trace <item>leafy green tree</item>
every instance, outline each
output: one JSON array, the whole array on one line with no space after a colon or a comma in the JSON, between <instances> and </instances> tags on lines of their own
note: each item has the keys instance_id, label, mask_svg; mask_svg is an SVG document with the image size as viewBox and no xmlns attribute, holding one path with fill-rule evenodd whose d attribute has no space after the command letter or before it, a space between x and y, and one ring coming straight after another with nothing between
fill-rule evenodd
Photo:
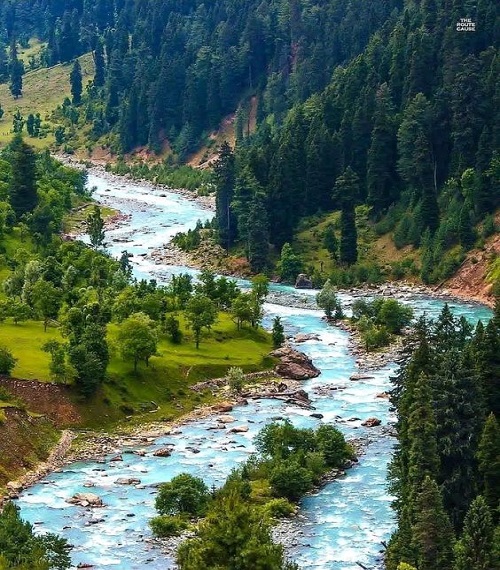
<instances>
[{"instance_id":1,"label":"leafy green tree","mask_svg":"<svg viewBox=\"0 0 500 570\"><path fill-rule=\"evenodd\" d=\"M302 270L302 263L299 257L294 253L290 243L285 243L282 248L281 253L280 260L278 264L278 268L281 279L287 282L294 282L297 276Z\"/></svg>"},{"instance_id":2,"label":"leafy green tree","mask_svg":"<svg viewBox=\"0 0 500 570\"><path fill-rule=\"evenodd\" d=\"M195 294L187 303L185 311L187 321L194 334L196 347L199 348L203 328L210 329L217 319L217 309L213 301L209 298L203 295Z\"/></svg>"},{"instance_id":3,"label":"leafy green tree","mask_svg":"<svg viewBox=\"0 0 500 570\"><path fill-rule=\"evenodd\" d=\"M274 422L267 425L261 429L255 439L255 445L260 454L266 458L279 459L286 459L298 452L310 452L315 451L316 440L313 430L309 429L300 429L293 426L289 420L281 422Z\"/></svg>"},{"instance_id":4,"label":"leafy green tree","mask_svg":"<svg viewBox=\"0 0 500 570\"><path fill-rule=\"evenodd\" d=\"M387 327L390 333L395 334L400 334L403 328L408 327L413 318L413 311L411 307L403 304L394 299L385 299L381 306L376 318L377 322Z\"/></svg>"},{"instance_id":5,"label":"leafy green tree","mask_svg":"<svg viewBox=\"0 0 500 570\"><path fill-rule=\"evenodd\" d=\"M328 467L339 467L352 455L352 451L346 443L344 436L338 429L331 425L323 424L317 429L315 434L316 440L316 446L318 450L322 455Z\"/></svg>"},{"instance_id":6,"label":"leafy green tree","mask_svg":"<svg viewBox=\"0 0 500 570\"><path fill-rule=\"evenodd\" d=\"M78 59L76 59L73 65L70 75L70 85L72 97L72 101L73 105L77 106L81 104L81 98L83 89L82 86L82 73L81 66Z\"/></svg>"},{"instance_id":7,"label":"leafy green tree","mask_svg":"<svg viewBox=\"0 0 500 570\"><path fill-rule=\"evenodd\" d=\"M91 245L95 249L101 247L105 239L104 222L101 216L101 212L99 206L95 205L92 212L88 215L86 220L87 226L87 232L89 236Z\"/></svg>"},{"instance_id":8,"label":"leafy green tree","mask_svg":"<svg viewBox=\"0 0 500 570\"><path fill-rule=\"evenodd\" d=\"M279 348L284 344L285 340L284 328L280 317L276 316L273 320L272 334L273 344L273 348Z\"/></svg>"},{"instance_id":9,"label":"leafy green tree","mask_svg":"<svg viewBox=\"0 0 500 570\"><path fill-rule=\"evenodd\" d=\"M156 354L158 338L155 322L147 315L143 313L134 313L120 324L117 338L122 356L126 359L132 359L134 363L134 372L137 372L137 366L140 361L144 361L148 367L151 356Z\"/></svg>"},{"instance_id":10,"label":"leafy green tree","mask_svg":"<svg viewBox=\"0 0 500 570\"><path fill-rule=\"evenodd\" d=\"M341 304L334 288L329 280L327 280L320 293L317 294L316 299L318 306L324 310L327 318L330 319L335 318L336 320L343 318L343 314Z\"/></svg>"},{"instance_id":11,"label":"leafy green tree","mask_svg":"<svg viewBox=\"0 0 500 570\"><path fill-rule=\"evenodd\" d=\"M274 495L286 498L291 501L298 501L307 491L311 489L313 482L313 476L310 470L301 466L295 459L281 460L272 470L270 474L269 482Z\"/></svg>"},{"instance_id":12,"label":"leafy green tree","mask_svg":"<svg viewBox=\"0 0 500 570\"><path fill-rule=\"evenodd\" d=\"M245 377L244 373L242 369L238 367L232 367L228 370L227 377L227 382L230 389L239 394L242 390L245 382Z\"/></svg>"},{"instance_id":13,"label":"leafy green tree","mask_svg":"<svg viewBox=\"0 0 500 570\"><path fill-rule=\"evenodd\" d=\"M9 316L11 316L16 326L18 323L26 321L32 317L32 311L30 307L26 304L18 301L16 301L10 304L9 311Z\"/></svg>"},{"instance_id":14,"label":"leafy green tree","mask_svg":"<svg viewBox=\"0 0 500 570\"><path fill-rule=\"evenodd\" d=\"M38 197L36 185L36 158L33 148L25 143L20 135L16 135L10 145L10 160L12 173L9 190L11 205L18 219L24 215L34 210L38 202Z\"/></svg>"},{"instance_id":15,"label":"leafy green tree","mask_svg":"<svg viewBox=\"0 0 500 570\"><path fill-rule=\"evenodd\" d=\"M155 506L160 515L175 515L180 514L192 517L199 517L205 514L209 501L210 495L209 491L202 479L193 476L187 473L183 473L173 478L170 482L161 484L155 502Z\"/></svg>"},{"instance_id":16,"label":"leafy green tree","mask_svg":"<svg viewBox=\"0 0 500 570\"><path fill-rule=\"evenodd\" d=\"M164 323L165 330L169 335L171 339L174 344L181 344L183 335L180 326L179 320L172 315L169 315L165 320L165 325Z\"/></svg>"},{"instance_id":17,"label":"leafy green tree","mask_svg":"<svg viewBox=\"0 0 500 570\"><path fill-rule=\"evenodd\" d=\"M34 137L34 131L35 117L33 113L30 113L27 118L26 123L26 127L28 134L30 137Z\"/></svg>"},{"instance_id":18,"label":"leafy green tree","mask_svg":"<svg viewBox=\"0 0 500 570\"><path fill-rule=\"evenodd\" d=\"M62 303L62 291L53 284L42 279L39 279L34 285L32 289L32 295L34 308L39 317L43 318L44 326L44 331L46 331L49 323L52 320L56 320Z\"/></svg>"},{"instance_id":19,"label":"leafy green tree","mask_svg":"<svg viewBox=\"0 0 500 570\"><path fill-rule=\"evenodd\" d=\"M0 374L10 375L16 364L17 360L13 355L9 348L5 346L0 346Z\"/></svg>"},{"instance_id":20,"label":"leafy green tree","mask_svg":"<svg viewBox=\"0 0 500 570\"><path fill-rule=\"evenodd\" d=\"M66 384L71 384L77 376L77 372L74 367L66 362L66 347L62 344L54 340L45 343L42 347L42 350L50 354L51 360L49 367L51 377L54 382Z\"/></svg>"}]
</instances>

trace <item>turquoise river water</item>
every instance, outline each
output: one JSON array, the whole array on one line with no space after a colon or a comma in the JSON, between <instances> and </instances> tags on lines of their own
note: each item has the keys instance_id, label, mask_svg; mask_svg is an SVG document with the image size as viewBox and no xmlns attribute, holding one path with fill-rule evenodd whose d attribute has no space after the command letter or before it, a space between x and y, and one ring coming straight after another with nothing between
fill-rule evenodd
<instances>
[{"instance_id":1,"label":"turquoise river water","mask_svg":"<svg viewBox=\"0 0 500 570\"><path fill-rule=\"evenodd\" d=\"M174 568L173 562L150 539L148 520L154 513L155 485L185 471L202 478L209 484L220 485L232 468L244 461L253 450L253 438L263 426L277 416L288 417L296 426L315 427L322 422L335 424L349 437L368 437L370 442L359 463L344 476L303 500L301 505L302 525L295 538L295 546L286 552L304 569L359 570L358 562L372 569L381 568L381 542L388 539L394 525L386 483L387 467L394 441L379 428L363 428L360 421L372 416L380 418L384 427L394 421L387 400L375 397L390 387L390 376L396 369L396 363L370 374L371 378L354 382L348 378L357 371L354 359L349 353L347 333L324 322L320 311L267 304L264 324L268 326L275 315L281 315L287 334L315 332L320 339L300 344L300 349L309 355L323 373L317 378L304 383L317 413L324 414L322 420L312 418L309 411L274 400L260 400L232 410L237 425L248 425L248 433L229 435L226 430L207 430L215 422L210 418L189 423L173 434L155 441L144 456L133 454L133 449L122 450L124 462L92 462L71 464L22 493L18 501L24 517L33 522L38 532L57 532L73 543L72 557L74 565L91 563L96 569L155 570ZM102 203L113 207L130 216L120 227L107 232L108 250L117 257L125 249L132 254L136 276L166 280L173 273L192 271L185 268L156 265L144 254L168 241L176 232L194 227L197 220L212 217L211 212L183 196L125 180L89 174L89 185L96 187L94 196ZM65 503L72 494L88 490L101 496L106 506L94 511ZM473 322L490 317L489 309L473 304L453 302L452 307L456 314L464 315ZM419 313L435 316L442 308L443 300L413 297L406 300ZM153 450L170 443L175 450L169 458L153 457ZM142 480L138 488L116 484L120 477L133 477ZM284 295L298 292L289 287L272 286ZM83 485L89 481L96 486L89 490ZM328 391L333 386L341 389Z\"/></svg>"}]
</instances>

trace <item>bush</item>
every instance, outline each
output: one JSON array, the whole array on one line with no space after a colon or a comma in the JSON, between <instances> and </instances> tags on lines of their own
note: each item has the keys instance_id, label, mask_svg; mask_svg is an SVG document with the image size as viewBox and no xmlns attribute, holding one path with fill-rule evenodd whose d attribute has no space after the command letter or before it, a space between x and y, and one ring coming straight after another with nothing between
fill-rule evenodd
<instances>
[{"instance_id":1,"label":"bush","mask_svg":"<svg viewBox=\"0 0 500 570\"><path fill-rule=\"evenodd\" d=\"M321 452L328 467L340 467L351 454L350 448L347 444L343 435L338 429L330 425L321 425L316 432L317 451Z\"/></svg>"},{"instance_id":2,"label":"bush","mask_svg":"<svg viewBox=\"0 0 500 570\"><path fill-rule=\"evenodd\" d=\"M155 506L158 512L162 515L171 515L186 514L192 516L201 516L205 513L209 499L209 491L202 479L190 475L186 473L182 473L171 480L170 482L162 484L155 502Z\"/></svg>"},{"instance_id":3,"label":"bush","mask_svg":"<svg viewBox=\"0 0 500 570\"><path fill-rule=\"evenodd\" d=\"M294 505L284 498L275 498L266 503L263 508L264 514L271 518L286 518L295 513L295 509Z\"/></svg>"},{"instance_id":4,"label":"bush","mask_svg":"<svg viewBox=\"0 0 500 570\"><path fill-rule=\"evenodd\" d=\"M244 386L245 381L245 377L244 373L242 369L238 367L231 367L227 374L227 380L229 388L233 391L237 393L241 392Z\"/></svg>"},{"instance_id":5,"label":"bush","mask_svg":"<svg viewBox=\"0 0 500 570\"><path fill-rule=\"evenodd\" d=\"M161 515L153 518L149 523L152 531L155 536L160 538L167 537L177 536L188 527L188 523L182 517L178 516Z\"/></svg>"},{"instance_id":6,"label":"bush","mask_svg":"<svg viewBox=\"0 0 500 570\"><path fill-rule=\"evenodd\" d=\"M309 470L299 465L297 461L291 460L281 462L272 470L269 481L273 492L276 496L284 497L291 501L298 501L307 491L311 489L313 482L313 475Z\"/></svg>"},{"instance_id":7,"label":"bush","mask_svg":"<svg viewBox=\"0 0 500 570\"><path fill-rule=\"evenodd\" d=\"M378 326L372 325L361 332L361 337L365 345L366 350L369 351L386 346L390 343L391 338L390 334L385 326Z\"/></svg>"},{"instance_id":8,"label":"bush","mask_svg":"<svg viewBox=\"0 0 500 570\"><path fill-rule=\"evenodd\" d=\"M8 348L4 346L0 346L0 374L10 375L16 364L17 360L12 353Z\"/></svg>"}]
</instances>

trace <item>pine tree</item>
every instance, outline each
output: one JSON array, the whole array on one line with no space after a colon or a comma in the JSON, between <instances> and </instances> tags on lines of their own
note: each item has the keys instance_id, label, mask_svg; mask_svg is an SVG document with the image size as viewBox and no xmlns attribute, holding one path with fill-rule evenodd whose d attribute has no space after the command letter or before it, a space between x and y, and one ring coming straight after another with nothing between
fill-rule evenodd
<instances>
[{"instance_id":1,"label":"pine tree","mask_svg":"<svg viewBox=\"0 0 500 570\"><path fill-rule=\"evenodd\" d=\"M267 213L265 207L265 196L261 193L257 191L251 203L248 218L247 249L248 260L252 271L257 273L264 271L268 263L269 249L269 232L267 218Z\"/></svg>"},{"instance_id":2,"label":"pine tree","mask_svg":"<svg viewBox=\"0 0 500 570\"><path fill-rule=\"evenodd\" d=\"M100 208L96 205L91 213L87 216L87 230L90 240L92 247L96 249L100 247L103 243L105 238L104 226L104 222L101 216Z\"/></svg>"},{"instance_id":3,"label":"pine tree","mask_svg":"<svg viewBox=\"0 0 500 570\"><path fill-rule=\"evenodd\" d=\"M218 158L214 164L214 174L216 189L216 217L219 233L219 243L224 247L229 250L233 243L236 236L236 218L234 213L232 204L234 196L235 182L235 161L233 151L227 142L224 142L220 149Z\"/></svg>"},{"instance_id":4,"label":"pine tree","mask_svg":"<svg viewBox=\"0 0 500 570\"><path fill-rule=\"evenodd\" d=\"M38 198L36 184L36 158L33 148L24 142L21 135L16 135L13 140L10 147L12 175L9 188L10 200L11 205L18 219L24 215L34 210L38 202Z\"/></svg>"},{"instance_id":5,"label":"pine tree","mask_svg":"<svg viewBox=\"0 0 500 570\"><path fill-rule=\"evenodd\" d=\"M338 261L339 249L339 245L338 240L336 236L334 228L332 224L330 224L325 228L325 232L323 238L323 245L327 250L334 261Z\"/></svg>"},{"instance_id":6,"label":"pine tree","mask_svg":"<svg viewBox=\"0 0 500 570\"><path fill-rule=\"evenodd\" d=\"M357 234L355 214L355 202L359 194L359 177L349 166L340 177L336 180L334 188L334 194L342 203L340 226L341 230L340 249L339 253L340 261L345 264L350 265L356 262L358 257L357 244Z\"/></svg>"},{"instance_id":7,"label":"pine tree","mask_svg":"<svg viewBox=\"0 0 500 570\"><path fill-rule=\"evenodd\" d=\"M481 481L480 485L485 502L490 508L496 521L500 519L500 427L493 413L491 413L486 420L478 448L479 471L481 476Z\"/></svg>"},{"instance_id":8,"label":"pine tree","mask_svg":"<svg viewBox=\"0 0 500 570\"><path fill-rule=\"evenodd\" d=\"M455 546L455 559L454 570L492 570L493 566L495 562L493 556L493 538L494 528L490 510L484 498L480 495L475 498L470 507L465 518L462 536Z\"/></svg>"},{"instance_id":9,"label":"pine tree","mask_svg":"<svg viewBox=\"0 0 500 570\"><path fill-rule=\"evenodd\" d=\"M341 218L340 225L341 229L340 252L340 261L345 264L348 265L354 264L357 260L358 255L357 248L357 235L354 205L351 203L345 203L341 211Z\"/></svg>"},{"instance_id":10,"label":"pine tree","mask_svg":"<svg viewBox=\"0 0 500 570\"><path fill-rule=\"evenodd\" d=\"M80 105L81 101L82 89L82 73L80 64L78 59L76 59L73 65L72 70L70 74L70 80L72 99L73 104L76 106Z\"/></svg>"},{"instance_id":11,"label":"pine tree","mask_svg":"<svg viewBox=\"0 0 500 570\"><path fill-rule=\"evenodd\" d=\"M452 556L453 532L447 515L444 509L441 494L435 481L427 475L415 500L415 522L412 529L414 543L417 554L417 567L426 570L452 570Z\"/></svg>"},{"instance_id":12,"label":"pine tree","mask_svg":"<svg viewBox=\"0 0 500 570\"><path fill-rule=\"evenodd\" d=\"M283 345L285 341L284 328L280 317L276 316L273 321L272 334L273 344L274 348L278 348Z\"/></svg>"},{"instance_id":13,"label":"pine tree","mask_svg":"<svg viewBox=\"0 0 500 570\"><path fill-rule=\"evenodd\" d=\"M10 56L10 81L9 88L14 98L17 99L22 96L23 82L24 66L22 62L18 59L17 52L17 47L14 39L11 45Z\"/></svg>"},{"instance_id":14,"label":"pine tree","mask_svg":"<svg viewBox=\"0 0 500 570\"><path fill-rule=\"evenodd\" d=\"M105 82L105 64L103 48L102 42L98 38L95 49L93 53L93 57L95 68L95 73L93 82L96 87L102 87Z\"/></svg>"}]
</instances>

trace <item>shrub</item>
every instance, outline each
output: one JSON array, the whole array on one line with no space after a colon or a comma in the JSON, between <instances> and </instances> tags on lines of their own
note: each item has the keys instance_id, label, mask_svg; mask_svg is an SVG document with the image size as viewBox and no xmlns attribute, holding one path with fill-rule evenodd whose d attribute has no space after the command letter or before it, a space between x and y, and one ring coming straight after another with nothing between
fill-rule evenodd
<instances>
[{"instance_id":1,"label":"shrub","mask_svg":"<svg viewBox=\"0 0 500 570\"><path fill-rule=\"evenodd\" d=\"M162 515L171 515L186 514L192 516L202 516L205 512L208 504L209 496L209 491L202 479L190 475L186 473L182 473L171 480L170 482L162 484L155 502L155 506L158 512Z\"/></svg>"},{"instance_id":2,"label":"shrub","mask_svg":"<svg viewBox=\"0 0 500 570\"><path fill-rule=\"evenodd\" d=\"M153 534L157 537L168 537L177 536L188 527L188 523L180 516L161 515L151 519L149 523Z\"/></svg>"},{"instance_id":3,"label":"shrub","mask_svg":"<svg viewBox=\"0 0 500 570\"><path fill-rule=\"evenodd\" d=\"M313 482L313 475L309 470L299 465L297 461L291 460L280 462L272 471L270 477L270 484L273 492L276 496L288 498L291 501L298 501L307 491L311 489Z\"/></svg>"},{"instance_id":4,"label":"shrub","mask_svg":"<svg viewBox=\"0 0 500 570\"><path fill-rule=\"evenodd\" d=\"M284 498L275 498L266 503L263 508L264 514L271 518L284 518L288 517L294 513L295 509L294 505Z\"/></svg>"},{"instance_id":5,"label":"shrub","mask_svg":"<svg viewBox=\"0 0 500 570\"><path fill-rule=\"evenodd\" d=\"M12 353L8 348L4 346L0 346L0 374L10 375L12 371L16 364L17 360Z\"/></svg>"},{"instance_id":6,"label":"shrub","mask_svg":"<svg viewBox=\"0 0 500 570\"><path fill-rule=\"evenodd\" d=\"M245 377L244 373L242 369L238 367L231 367L227 374L227 379L228 385L233 392L239 393L242 391L245 381Z\"/></svg>"}]
</instances>

